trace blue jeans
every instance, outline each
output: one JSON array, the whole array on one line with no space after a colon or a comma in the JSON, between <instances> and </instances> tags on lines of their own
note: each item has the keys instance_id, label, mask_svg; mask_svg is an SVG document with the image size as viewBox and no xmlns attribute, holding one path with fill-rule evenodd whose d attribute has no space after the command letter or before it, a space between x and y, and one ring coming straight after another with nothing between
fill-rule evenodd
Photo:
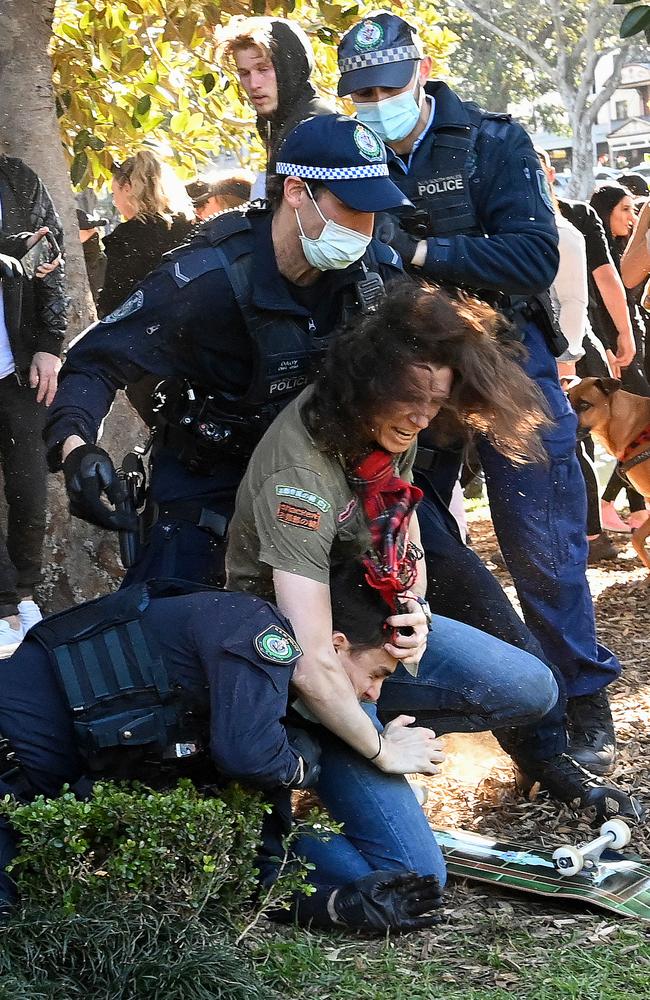
<instances>
[{"instance_id":1,"label":"blue jeans","mask_svg":"<svg viewBox=\"0 0 650 1000\"><path fill-rule=\"evenodd\" d=\"M343 833L323 840L310 836L299 836L296 845L296 852L316 866L314 881L318 884L337 887L376 870L414 871L421 875L435 874L443 886L447 877L444 861L424 813L406 779L400 775L385 774L320 726L318 736L322 748L321 775L315 791L335 822L343 823ZM374 705L363 705L364 709L381 731Z\"/></svg>"},{"instance_id":2,"label":"blue jeans","mask_svg":"<svg viewBox=\"0 0 650 1000\"><path fill-rule=\"evenodd\" d=\"M576 456L576 417L559 385L556 364L538 327L530 323L526 328L524 343L528 353L525 370L543 392L553 418L553 424L543 435L549 458L548 465L534 464L516 467L503 457L485 440L479 442L478 448L484 470L492 517L499 544L515 585L526 623L539 642L546 656L563 672L569 697L593 693L615 679L620 671L620 665L612 652L597 642L592 601L585 573L588 548L586 538L586 494L584 481Z\"/></svg>"},{"instance_id":3,"label":"blue jeans","mask_svg":"<svg viewBox=\"0 0 650 1000\"><path fill-rule=\"evenodd\" d=\"M478 731L533 723L551 712L558 698L558 687L549 667L527 652L462 623L435 616L428 646L415 679L401 666L384 684L378 707L382 718L406 714L415 715L419 724L431 726L437 733ZM318 734L323 750L321 776L316 791L333 818L344 825L343 834L323 841L301 836L296 851L316 866L314 881L319 885L339 885L378 869L412 870L422 875L435 874L444 883L444 862L427 821L406 780L398 775L385 775L321 727ZM376 719L374 706L365 705L365 711Z\"/></svg>"}]
</instances>

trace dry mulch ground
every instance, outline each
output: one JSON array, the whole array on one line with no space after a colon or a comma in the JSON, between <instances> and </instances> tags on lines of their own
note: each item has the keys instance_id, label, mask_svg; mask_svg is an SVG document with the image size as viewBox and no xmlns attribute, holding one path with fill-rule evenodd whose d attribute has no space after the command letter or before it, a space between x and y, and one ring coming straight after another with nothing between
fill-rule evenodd
<instances>
[{"instance_id":1,"label":"dry mulch ground","mask_svg":"<svg viewBox=\"0 0 650 1000\"><path fill-rule=\"evenodd\" d=\"M576 843L594 836L587 819L549 799L543 792L530 801L525 800L514 785L512 764L489 733L472 736L459 735L446 737L447 760L440 775L427 780L429 799L426 808L433 826L466 829L531 845L555 846L559 843ZM613 536L620 550L619 561L588 568L588 574L595 605L599 640L615 651L623 666L622 677L609 688L619 743L618 763L611 777L614 783L633 791L650 806L650 596L645 573L625 535ZM459 915L469 910L503 908L515 907L518 921L539 921L541 913L567 918L567 907L545 899L541 903L528 897L456 882L452 888L451 907ZM487 506L479 506L468 516L473 547L497 577L515 604L516 597L509 574L489 560L497 547ZM634 827L631 849L650 859L650 824Z\"/></svg>"}]
</instances>

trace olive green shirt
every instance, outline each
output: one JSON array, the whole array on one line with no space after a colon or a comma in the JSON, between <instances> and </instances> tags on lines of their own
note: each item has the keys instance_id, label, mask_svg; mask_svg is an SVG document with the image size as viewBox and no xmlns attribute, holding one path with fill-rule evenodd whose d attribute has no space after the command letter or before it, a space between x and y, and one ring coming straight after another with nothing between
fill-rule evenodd
<instances>
[{"instance_id":1,"label":"olive green shirt","mask_svg":"<svg viewBox=\"0 0 650 1000\"><path fill-rule=\"evenodd\" d=\"M330 566L357 557L370 548L370 534L360 499L351 489L339 460L319 450L301 419L301 408L313 390L308 388L281 412L255 449L237 494L235 513L229 527L226 567L228 589L251 591L269 600L275 599L271 572L277 569L329 585ZM409 482L412 478L412 467L416 449L415 445L396 459L396 474Z\"/></svg>"}]
</instances>

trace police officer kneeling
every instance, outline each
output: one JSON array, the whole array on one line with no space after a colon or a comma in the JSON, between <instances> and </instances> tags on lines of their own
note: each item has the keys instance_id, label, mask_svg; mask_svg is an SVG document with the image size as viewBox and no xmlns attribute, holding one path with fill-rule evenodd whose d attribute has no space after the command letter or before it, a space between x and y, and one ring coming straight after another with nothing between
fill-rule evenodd
<instances>
[{"instance_id":1,"label":"police officer kneeling","mask_svg":"<svg viewBox=\"0 0 650 1000\"><path fill-rule=\"evenodd\" d=\"M301 921L326 926L340 924L369 929L411 929L433 923L432 911L440 906L445 870L440 851L410 788L402 777L381 774L320 727L311 727L291 708L288 715L301 729L287 722L292 673L302 653L288 621L272 605L252 595L202 589L177 581L159 581L128 588L53 616L31 629L19 651L0 664L0 723L1 743L0 792L27 802L36 795L57 796L66 782L79 795L87 795L96 779L131 778L162 789L183 775L205 787L235 777L263 790L274 807L263 829L259 863L262 883L272 882L291 820L290 790L313 785L336 821L344 823L345 833L323 843L302 835L295 849L315 863L313 896L297 896L291 912ZM333 643L358 697L376 701L383 679L391 674L398 662L382 647L387 640L384 599L365 584L361 564L349 563L332 578L334 617ZM321 771L343 766L348 774L358 766L372 796L372 781L398 783L401 844L417 837L420 848L404 847L390 854L391 823L353 794L328 795L328 783L319 781ZM8 822L0 816L0 908L8 909L16 892L5 870L15 853L15 839ZM398 741L405 734L404 721L397 720L381 738Z\"/></svg>"}]
</instances>

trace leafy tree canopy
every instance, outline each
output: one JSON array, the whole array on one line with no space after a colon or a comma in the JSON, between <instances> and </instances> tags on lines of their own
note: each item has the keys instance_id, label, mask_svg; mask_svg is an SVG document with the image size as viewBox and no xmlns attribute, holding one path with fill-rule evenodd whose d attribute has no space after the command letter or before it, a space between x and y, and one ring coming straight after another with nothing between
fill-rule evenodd
<instances>
[{"instance_id":1,"label":"leafy tree canopy","mask_svg":"<svg viewBox=\"0 0 650 1000\"><path fill-rule=\"evenodd\" d=\"M292 18L308 32L316 52L315 84L320 92L334 99L337 78L336 45L341 33L377 6L370 3L347 0L285 0L279 3L202 0L57 0L52 46L57 112L74 186L100 188L110 177L111 165L147 143L173 162L182 177L188 178L215 153L233 151L243 163L259 164L264 156L255 128L254 118L229 66L219 65L215 32L234 16L270 14ZM438 17L426 0L410 0L400 5L403 16L417 23L426 46L441 71L454 36L438 23Z\"/></svg>"}]
</instances>

